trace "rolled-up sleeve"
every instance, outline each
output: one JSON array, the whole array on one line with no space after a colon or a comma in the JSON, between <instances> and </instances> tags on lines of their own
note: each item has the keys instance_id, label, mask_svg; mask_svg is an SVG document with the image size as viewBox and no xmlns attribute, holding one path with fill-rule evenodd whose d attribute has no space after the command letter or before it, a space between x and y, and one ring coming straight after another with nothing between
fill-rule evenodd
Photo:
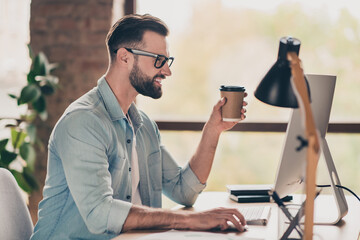
<instances>
[{"instance_id":1,"label":"rolled-up sleeve","mask_svg":"<svg viewBox=\"0 0 360 240\"><path fill-rule=\"evenodd\" d=\"M197 177L188 164L183 168L179 167L178 165L163 145L161 148L162 163L163 165L163 188L164 194L174 201L180 204L187 206L192 206L195 202L198 196L203 190L206 186L206 184L202 184Z\"/></svg>"},{"instance_id":2,"label":"rolled-up sleeve","mask_svg":"<svg viewBox=\"0 0 360 240\"><path fill-rule=\"evenodd\" d=\"M127 217L132 205L131 203L113 198L113 190L111 186L111 176L109 170L109 164L107 155L108 147L112 142L107 126L90 111L75 111L65 116L59 123L54 134L57 140L55 146L57 153L62 161L67 183L73 198L82 218L90 232L95 234L106 233L119 234Z\"/></svg>"}]
</instances>

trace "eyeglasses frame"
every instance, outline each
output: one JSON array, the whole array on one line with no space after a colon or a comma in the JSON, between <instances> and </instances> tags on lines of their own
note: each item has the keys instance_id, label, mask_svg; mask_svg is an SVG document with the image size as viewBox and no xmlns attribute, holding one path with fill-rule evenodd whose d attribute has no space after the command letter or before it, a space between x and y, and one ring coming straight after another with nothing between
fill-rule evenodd
<instances>
[{"instance_id":1,"label":"eyeglasses frame","mask_svg":"<svg viewBox=\"0 0 360 240\"><path fill-rule=\"evenodd\" d=\"M162 68L165 64L167 61L169 69L174 60L174 57L168 57L164 55L151 53L146 51L124 47L127 51L136 55L146 56L156 58L154 65L154 67L158 69ZM161 62L160 66L156 66L156 63L161 59L159 58L164 58L165 60ZM117 53L118 49L113 52ZM169 61L170 59L170 63Z\"/></svg>"}]
</instances>

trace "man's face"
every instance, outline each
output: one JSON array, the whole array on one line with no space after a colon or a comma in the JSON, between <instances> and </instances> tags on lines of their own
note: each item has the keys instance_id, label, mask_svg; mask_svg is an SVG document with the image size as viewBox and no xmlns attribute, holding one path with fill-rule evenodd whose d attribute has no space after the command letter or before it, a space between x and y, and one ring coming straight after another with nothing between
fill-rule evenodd
<instances>
[{"instance_id":1,"label":"man's face","mask_svg":"<svg viewBox=\"0 0 360 240\"><path fill-rule=\"evenodd\" d=\"M162 82L166 77L171 75L171 72L167 63L160 68L155 68L154 64L156 59L152 57L137 55L134 61L133 67L129 75L130 82L137 92L145 96L148 96L158 100L162 95ZM145 51L150 52L156 54L161 54L167 56L169 56L167 49L167 43L165 37L158 34L147 30L144 34L143 39L144 46L139 49Z\"/></svg>"}]
</instances>

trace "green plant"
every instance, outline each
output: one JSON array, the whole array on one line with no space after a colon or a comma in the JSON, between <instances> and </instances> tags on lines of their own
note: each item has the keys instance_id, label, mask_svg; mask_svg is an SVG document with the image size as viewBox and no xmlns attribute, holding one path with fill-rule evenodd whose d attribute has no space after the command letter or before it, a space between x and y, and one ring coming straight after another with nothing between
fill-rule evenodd
<instances>
[{"instance_id":1,"label":"green plant","mask_svg":"<svg viewBox=\"0 0 360 240\"><path fill-rule=\"evenodd\" d=\"M34 190L38 190L38 184L34 174L35 161L36 157L35 145L39 146L39 149L43 149L42 143L37 137L36 127L34 122L38 117L42 121L47 120L46 101L46 96L54 94L58 86L58 77L51 75L51 71L55 69L58 65L49 63L47 58L44 53L40 52L35 57L32 53L31 47L28 44L29 54L32 61L29 73L27 75L27 85L22 88L19 96L10 93L9 96L17 101L17 105L27 105L27 112L19 118L0 118L1 120L6 122L5 128L9 129L10 133L8 138L0 140L0 167L6 168L10 170L16 179L19 185L25 192L30 193Z\"/></svg>"}]
</instances>

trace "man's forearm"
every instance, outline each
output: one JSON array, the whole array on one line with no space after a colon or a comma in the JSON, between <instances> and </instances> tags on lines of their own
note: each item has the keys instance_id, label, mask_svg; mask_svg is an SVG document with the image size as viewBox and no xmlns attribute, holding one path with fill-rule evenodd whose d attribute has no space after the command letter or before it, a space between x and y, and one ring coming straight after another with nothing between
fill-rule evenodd
<instances>
[{"instance_id":1,"label":"man's forearm","mask_svg":"<svg viewBox=\"0 0 360 240\"><path fill-rule=\"evenodd\" d=\"M215 154L219 139L220 133L217 132L205 125L204 127L202 136L198 147L194 155L190 161L190 166L192 170L198 178L200 182L204 184L207 180L210 173Z\"/></svg>"},{"instance_id":2,"label":"man's forearm","mask_svg":"<svg viewBox=\"0 0 360 240\"><path fill-rule=\"evenodd\" d=\"M221 132L225 131L230 129L238 123L236 122L226 122L222 121L221 111L221 107L225 104L225 98L221 98L214 107L211 115L208 121L205 125L203 131L202 137L199 146L196 151L196 152L190 161L190 166L191 168L198 178L200 182L204 184L207 180L212 166L216 149L219 139ZM245 113L245 109L241 109L242 113L243 114ZM245 115L242 115L242 119L244 119ZM244 106L246 103L244 100Z\"/></svg>"},{"instance_id":3,"label":"man's forearm","mask_svg":"<svg viewBox=\"0 0 360 240\"><path fill-rule=\"evenodd\" d=\"M166 209L152 208L144 206L133 205L124 224L122 231L125 232L130 230L139 229L149 229L153 228L158 229L185 229L186 224L185 223L186 219L184 213L175 211L171 211Z\"/></svg>"},{"instance_id":4,"label":"man's forearm","mask_svg":"<svg viewBox=\"0 0 360 240\"><path fill-rule=\"evenodd\" d=\"M240 231L243 231L246 221L238 209L220 208L212 209L201 212L183 211L182 210L176 211L133 205L123 226L122 232L138 229L167 229L190 230L201 230L220 229L224 230L229 228L229 221Z\"/></svg>"}]
</instances>

